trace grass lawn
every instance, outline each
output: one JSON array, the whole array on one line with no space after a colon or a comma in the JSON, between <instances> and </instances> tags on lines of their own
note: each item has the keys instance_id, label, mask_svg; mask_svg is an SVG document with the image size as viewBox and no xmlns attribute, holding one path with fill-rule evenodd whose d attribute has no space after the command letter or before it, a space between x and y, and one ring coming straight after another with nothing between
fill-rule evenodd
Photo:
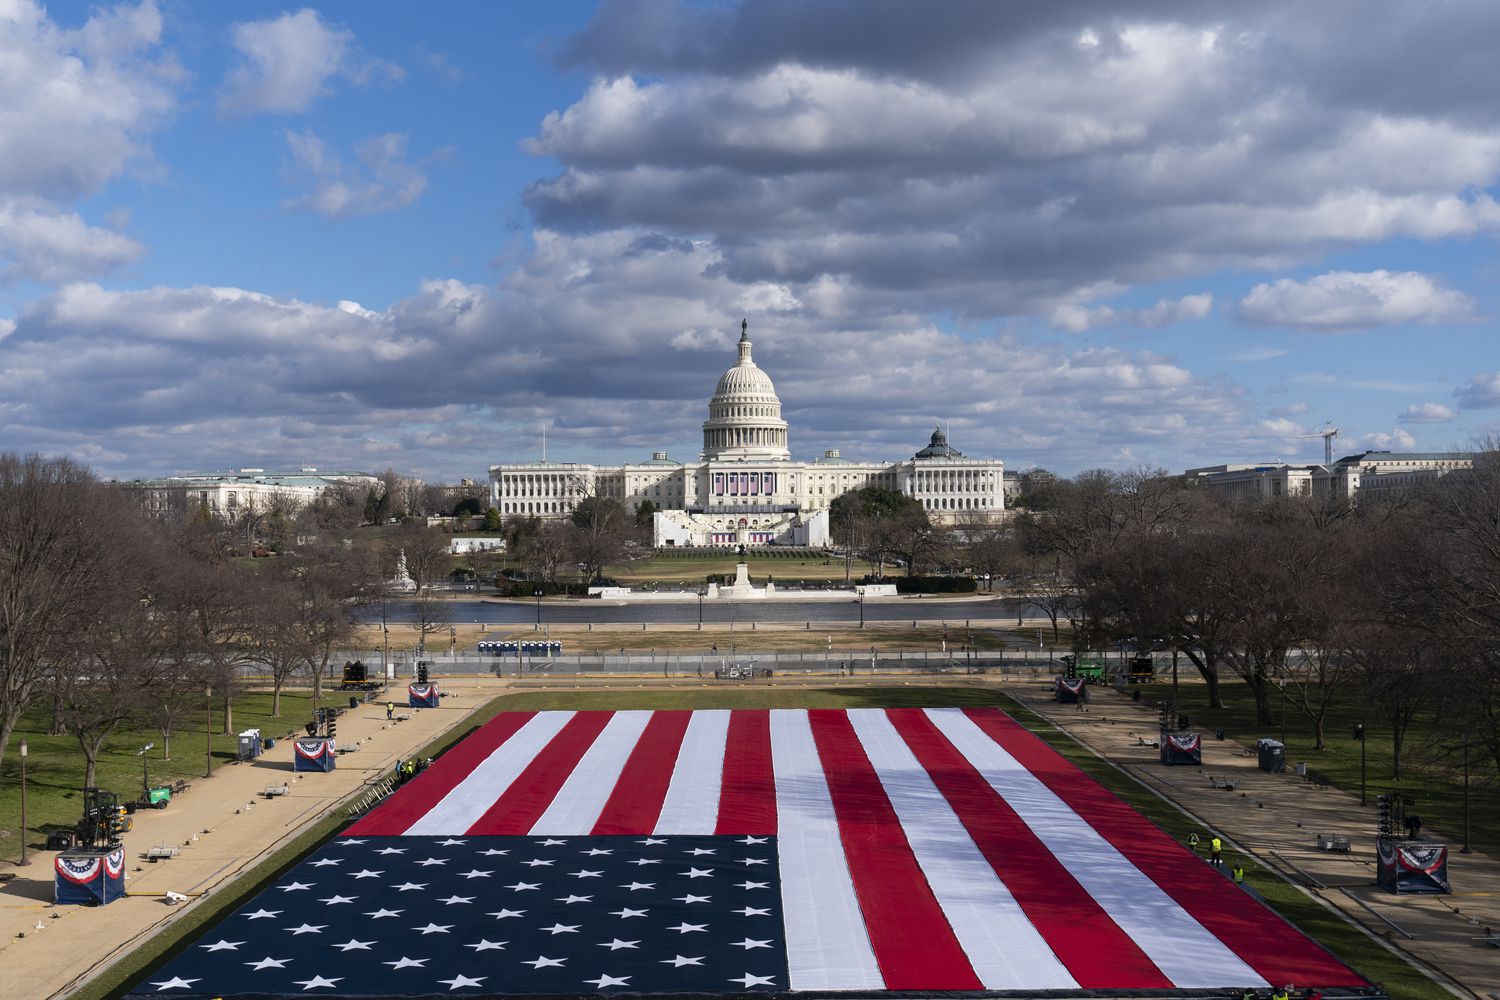
<instances>
[{"instance_id":1,"label":"grass lawn","mask_svg":"<svg viewBox=\"0 0 1500 1000\"><path fill-rule=\"evenodd\" d=\"M81 817L84 758L75 736L47 736L50 717L45 707L37 704L25 715L13 735L4 760L0 786L0 859L19 859L20 791L19 741L24 737L30 746L27 767L27 805L28 845L35 850L44 847L47 832L57 826L73 826ZM164 743L159 731L118 730L99 757L96 785L119 794L122 800L138 798L142 787L142 760L136 752L148 742L156 745L145 757L152 785L202 778L206 765L205 714L201 708L187 716L171 742L171 759L163 759ZM234 703L234 731L259 728L265 737L280 738L310 719L310 696L305 690L282 694L280 719L270 717L270 692L253 692L240 695ZM222 734L222 701L216 698L213 716L213 762L215 767L235 758L238 736ZM328 694L324 703L334 703Z\"/></svg>"},{"instance_id":2,"label":"grass lawn","mask_svg":"<svg viewBox=\"0 0 1500 1000\"><path fill-rule=\"evenodd\" d=\"M1312 723L1287 702L1285 719L1288 769L1297 761L1306 762L1310 771L1326 776L1335 786L1357 794L1360 786L1361 744L1351 736L1354 724L1365 721L1366 785L1371 833L1376 825L1375 796L1395 790L1413 797L1417 803L1411 810L1425 819L1424 831L1459 847L1463 837L1462 753L1442 745L1453 734L1436 729L1429 719L1420 719L1410 728L1405 742L1402 780L1393 779L1393 742L1388 724L1374 716L1365 716L1352 691L1344 703L1333 706L1325 729L1327 749L1316 751ZM1232 737L1251 744L1256 737L1281 738L1279 699L1272 695L1273 726L1256 726L1253 699L1243 681L1227 680L1220 686L1226 707L1221 711L1208 708L1205 688L1200 682L1182 683L1179 672L1179 710L1188 715L1194 727L1206 731L1222 728ZM1470 837L1473 848L1491 853L1500 852L1500 805L1494 764L1475 749L1471 750L1470 789ZM1170 683L1143 686L1143 698L1170 698Z\"/></svg>"},{"instance_id":3,"label":"grass lawn","mask_svg":"<svg viewBox=\"0 0 1500 1000\"><path fill-rule=\"evenodd\" d=\"M503 710L594 709L801 708L906 707L992 705L1004 708L1060 752L1179 841L1201 827L1122 772L1097 757L1057 729L991 687L890 687L847 689L718 688L657 691L529 692L499 697L472 719L476 727ZM1344 961L1384 987L1395 1000L1449 1000L1449 994L1306 894L1250 863L1247 879L1277 911L1315 938ZM237 906L277 878L341 826L341 819L328 819L246 875L229 890L221 890L189 920L175 924L93 986L75 994L75 1000L101 1000L137 976L157 968L185 945L188 936ZM472 730L468 727L436 742L424 752L434 755Z\"/></svg>"}]
</instances>

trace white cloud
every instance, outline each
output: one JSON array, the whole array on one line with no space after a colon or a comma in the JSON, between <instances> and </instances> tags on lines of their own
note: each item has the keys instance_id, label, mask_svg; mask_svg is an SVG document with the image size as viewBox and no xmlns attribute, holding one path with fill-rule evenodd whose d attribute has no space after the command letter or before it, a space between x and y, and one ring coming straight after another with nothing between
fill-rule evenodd
<instances>
[{"instance_id":1,"label":"white cloud","mask_svg":"<svg viewBox=\"0 0 1500 1000\"><path fill-rule=\"evenodd\" d=\"M111 230L90 226L76 213L58 213L43 207L30 207L0 200L0 285L24 281L53 284L98 276L134 261L145 251L137 241Z\"/></svg>"},{"instance_id":2,"label":"white cloud","mask_svg":"<svg viewBox=\"0 0 1500 1000\"><path fill-rule=\"evenodd\" d=\"M1398 417L1398 421L1402 423L1436 423L1454 420L1456 416L1453 410L1442 404L1428 402L1419 404L1410 404Z\"/></svg>"},{"instance_id":3,"label":"white cloud","mask_svg":"<svg viewBox=\"0 0 1500 1000\"><path fill-rule=\"evenodd\" d=\"M1230 360L1242 362L1258 362L1270 360L1288 355L1289 351L1281 348L1265 347L1256 347L1237 352L1230 356Z\"/></svg>"},{"instance_id":4,"label":"white cloud","mask_svg":"<svg viewBox=\"0 0 1500 1000\"><path fill-rule=\"evenodd\" d=\"M312 131L297 132L287 131L285 137L293 158L292 180L309 186L306 193L285 201L282 207L292 210L308 211L335 219L392 211L408 206L426 190L427 178L420 168L406 159L407 135L391 133L368 138L355 145L355 163L346 163Z\"/></svg>"},{"instance_id":5,"label":"white cloud","mask_svg":"<svg viewBox=\"0 0 1500 1000\"><path fill-rule=\"evenodd\" d=\"M1292 416L1304 414L1310 411L1310 405L1304 402L1295 402L1276 408L1272 411L1274 416Z\"/></svg>"},{"instance_id":6,"label":"white cloud","mask_svg":"<svg viewBox=\"0 0 1500 1000\"><path fill-rule=\"evenodd\" d=\"M160 52L161 15L151 0L137 4L98 8L83 26L69 31L50 19L45 9L30 0L8 0L0 6L0 169L0 196L68 200L93 194L132 164L152 159L147 136L170 116L175 107L175 87L184 76L172 57Z\"/></svg>"},{"instance_id":7,"label":"white cloud","mask_svg":"<svg viewBox=\"0 0 1500 1000\"><path fill-rule=\"evenodd\" d=\"M308 8L271 19L234 24L231 43L241 60L228 77L218 103L219 111L229 115L306 112L316 100L332 92L331 81L339 77L360 86L377 79L399 80L403 73L397 66L361 55L352 31L324 22L316 10Z\"/></svg>"},{"instance_id":8,"label":"white cloud","mask_svg":"<svg viewBox=\"0 0 1500 1000\"><path fill-rule=\"evenodd\" d=\"M1355 438L1355 447L1374 450L1411 451L1417 447L1416 439L1409 433L1403 429L1397 428L1388 433L1378 432L1362 435Z\"/></svg>"},{"instance_id":9,"label":"white cloud","mask_svg":"<svg viewBox=\"0 0 1500 1000\"><path fill-rule=\"evenodd\" d=\"M1055 328L1077 333L1106 326L1130 326L1158 328L1206 318L1212 311L1213 295L1205 292L1185 296L1178 299L1163 299L1144 309L1115 309L1109 306L1089 307L1078 302L1062 303L1053 308L1049 318L1050 324Z\"/></svg>"},{"instance_id":10,"label":"white cloud","mask_svg":"<svg viewBox=\"0 0 1500 1000\"><path fill-rule=\"evenodd\" d=\"M1454 392L1461 409L1479 409L1500 407L1500 372L1475 374L1469 381Z\"/></svg>"},{"instance_id":11,"label":"white cloud","mask_svg":"<svg viewBox=\"0 0 1500 1000\"><path fill-rule=\"evenodd\" d=\"M1286 279L1255 286L1239 304L1240 315L1249 323L1338 332L1370 327L1412 324L1426 325L1469 321L1474 315L1474 302L1461 292L1439 286L1423 273L1379 270L1368 272L1330 272L1302 282Z\"/></svg>"}]
</instances>

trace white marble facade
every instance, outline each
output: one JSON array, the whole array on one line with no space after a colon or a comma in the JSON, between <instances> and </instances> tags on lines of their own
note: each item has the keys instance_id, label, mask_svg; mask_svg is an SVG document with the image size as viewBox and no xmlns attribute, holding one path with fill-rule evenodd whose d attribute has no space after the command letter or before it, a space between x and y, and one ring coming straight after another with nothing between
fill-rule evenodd
<instances>
[{"instance_id":1,"label":"white marble facade","mask_svg":"<svg viewBox=\"0 0 1500 1000\"><path fill-rule=\"evenodd\" d=\"M649 499L661 512L655 518L655 545L712 546L747 544L827 545L827 510L836 496L871 485L902 492L919 500L934 518L947 521L997 514L1004 509L1003 463L996 459L970 459L951 447L941 429L935 430L929 444L911 458L900 462L859 462L843 459L835 449L809 462L793 461L789 449L788 429L771 378L755 364L747 329L743 324L736 362L718 381L703 428L704 444L697 462L677 463L659 451L648 461L611 467L559 462L507 463L490 467L490 502L505 520L518 517L564 517L586 496L613 497L633 511Z\"/></svg>"}]
</instances>

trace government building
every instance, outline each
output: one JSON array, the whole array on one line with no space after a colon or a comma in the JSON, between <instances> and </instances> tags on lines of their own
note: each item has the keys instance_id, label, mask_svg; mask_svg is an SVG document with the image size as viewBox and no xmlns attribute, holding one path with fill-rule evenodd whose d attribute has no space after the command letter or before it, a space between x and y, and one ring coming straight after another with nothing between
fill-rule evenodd
<instances>
[{"instance_id":1,"label":"government building","mask_svg":"<svg viewBox=\"0 0 1500 1000\"><path fill-rule=\"evenodd\" d=\"M548 461L490 466L490 502L505 521L526 517L564 518L580 500L592 496L615 498L633 512L649 500L658 510L653 519L653 542L658 546L784 545L824 546L829 543L829 506L841 494L871 486L898 491L918 500L933 519L948 522L998 515L1004 508L1003 463L997 459L971 459L953 448L940 428L933 431L930 442L909 459L896 462L857 462L841 458L835 449L812 461L793 461L789 447L789 432L772 380L753 360L747 325L743 323L736 363L719 378L703 427L703 447L696 462L680 463L657 451L649 461L612 467Z\"/></svg>"}]
</instances>

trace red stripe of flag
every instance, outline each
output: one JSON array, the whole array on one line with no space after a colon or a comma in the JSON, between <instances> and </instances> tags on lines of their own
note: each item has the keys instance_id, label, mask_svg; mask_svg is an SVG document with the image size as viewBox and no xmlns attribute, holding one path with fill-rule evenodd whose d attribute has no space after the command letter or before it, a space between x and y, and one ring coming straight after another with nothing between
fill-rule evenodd
<instances>
[{"instance_id":1,"label":"red stripe of flag","mask_svg":"<svg viewBox=\"0 0 1500 1000\"><path fill-rule=\"evenodd\" d=\"M915 858L897 816L845 712L838 710L809 711L812 732L829 788L843 848L875 957L887 990L924 989L978 990L982 988Z\"/></svg>"},{"instance_id":2,"label":"red stripe of flag","mask_svg":"<svg viewBox=\"0 0 1500 1000\"><path fill-rule=\"evenodd\" d=\"M649 834L656 825L692 713L683 711L656 711L641 734L591 832L594 836L607 835Z\"/></svg>"},{"instance_id":3,"label":"red stripe of flag","mask_svg":"<svg viewBox=\"0 0 1500 1000\"><path fill-rule=\"evenodd\" d=\"M526 835L545 811L582 757L613 716L613 711L591 711L577 713L537 755L516 779L466 832L472 835Z\"/></svg>"},{"instance_id":4,"label":"red stripe of flag","mask_svg":"<svg viewBox=\"0 0 1500 1000\"><path fill-rule=\"evenodd\" d=\"M893 725L954 810L975 843L1057 957L1082 988L1172 989L1173 984L1077 881L967 759L954 748L922 709L886 710Z\"/></svg>"},{"instance_id":5,"label":"red stripe of flag","mask_svg":"<svg viewBox=\"0 0 1500 1000\"><path fill-rule=\"evenodd\" d=\"M716 835L767 835L776 833L777 817L770 734L770 710L735 710L731 714L727 736Z\"/></svg>"},{"instance_id":6,"label":"red stripe of flag","mask_svg":"<svg viewBox=\"0 0 1500 1000\"><path fill-rule=\"evenodd\" d=\"M440 757L428 768L403 786L399 794L390 797L347 829L344 834L352 836L391 836L404 834L409 827L434 807L487 758L536 715L536 712L502 712Z\"/></svg>"},{"instance_id":7,"label":"red stripe of flag","mask_svg":"<svg viewBox=\"0 0 1500 1000\"><path fill-rule=\"evenodd\" d=\"M1369 984L1315 943L1203 863L1190 863L1182 846L1005 714L993 708L967 708L964 712L986 733L1049 788L1187 912L1271 984L1308 983L1323 986L1364 986Z\"/></svg>"}]
</instances>

